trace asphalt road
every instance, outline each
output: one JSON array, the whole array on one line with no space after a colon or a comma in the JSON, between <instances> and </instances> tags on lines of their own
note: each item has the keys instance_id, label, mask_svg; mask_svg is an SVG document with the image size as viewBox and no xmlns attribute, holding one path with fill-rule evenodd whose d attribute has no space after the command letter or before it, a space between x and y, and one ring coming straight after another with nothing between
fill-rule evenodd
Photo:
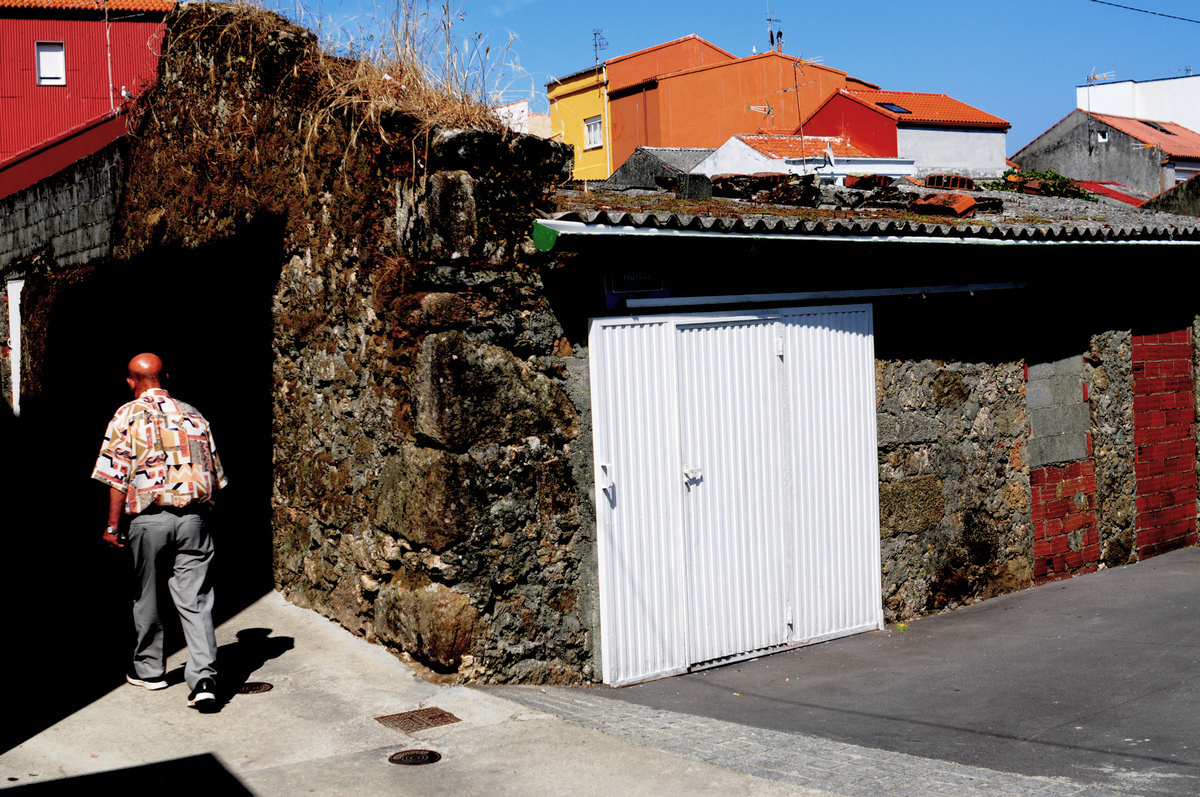
<instances>
[{"instance_id":1,"label":"asphalt road","mask_svg":"<svg viewBox=\"0 0 1200 797\"><path fill-rule=\"evenodd\" d=\"M809 734L846 743L1028 775L1066 777L1112 789L1148 795L1200 795L1200 549L1189 548L1121 568L1030 589L910 623L906 632L893 627L714 669L603 692L607 696L647 706L780 731Z\"/></svg>"}]
</instances>

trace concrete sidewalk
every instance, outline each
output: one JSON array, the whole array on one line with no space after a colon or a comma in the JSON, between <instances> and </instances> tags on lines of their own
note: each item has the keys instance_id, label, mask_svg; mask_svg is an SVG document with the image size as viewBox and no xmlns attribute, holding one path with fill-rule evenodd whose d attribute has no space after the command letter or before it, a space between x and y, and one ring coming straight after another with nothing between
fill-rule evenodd
<instances>
[{"instance_id":1,"label":"concrete sidewalk","mask_svg":"<svg viewBox=\"0 0 1200 797\"><path fill-rule=\"evenodd\" d=\"M421 680L410 665L272 592L216 630L227 683L268 682L275 687L261 694L236 695L216 714L200 714L186 706L187 688L180 681L184 652L169 659L174 686L155 693L123 684L0 757L0 786L31 795L150 787L175 796L220 791L256 795L517 795L659 795L1000 795L1105 797L1146 792L1147 779L1061 778L1073 767L1046 765L1031 773L1028 743L990 764L955 759L954 744L980 741L971 724L1032 717L1025 696L1052 693L1048 706L1035 706L1054 727L1086 710L1092 690L1062 688L1088 678L1088 659L1144 679L1155 671L1185 685L1193 683L1194 641L1167 621L1193 616L1200 551L1192 548L1117 572L1034 589L923 621L903 635L893 629L633 688L444 687ZM392 730L373 718L428 707L442 708L462 721L408 734ZM1182 733L1195 713L1187 694L1177 693L1172 710L1147 702L1147 716ZM436 750L443 759L428 766L392 766L387 756L408 749ZM1016 691L997 676L1008 669L1002 650L1023 660ZM888 707L869 716L838 703L856 695ZM1003 753L1003 738L992 734L982 747ZM841 723L834 718L858 720L865 736ZM908 724L898 725L905 705L913 706ZM1030 649L1014 644L1024 636L1039 642ZM919 744L936 753L915 753L904 745ZM1116 644L1135 636L1133 653ZM1071 636L1075 645L1045 645ZM1164 684L1144 684L1150 697ZM1097 650L1117 645L1109 659ZM1096 761L1098 749L1078 752ZM1000 683L1002 700L988 692Z\"/></svg>"},{"instance_id":2,"label":"concrete sidewalk","mask_svg":"<svg viewBox=\"0 0 1200 797\"><path fill-rule=\"evenodd\" d=\"M231 794L282 795L437 794L640 794L663 793L772 795L821 793L778 783L619 738L478 689L434 685L414 676L414 670L381 648L362 641L314 612L294 607L272 592L217 629L223 662L233 660L237 678L273 684L271 692L235 696L216 714L202 714L186 707L187 687L180 682L184 652L170 658L168 677L177 680L171 688L153 692L124 684L0 757L0 785L17 794L82 793L110 787L153 787L164 794L212 793L214 785ZM380 724L375 717L437 706L462 721L405 734ZM424 767L389 764L388 755L406 749L432 749L444 757Z\"/></svg>"}]
</instances>

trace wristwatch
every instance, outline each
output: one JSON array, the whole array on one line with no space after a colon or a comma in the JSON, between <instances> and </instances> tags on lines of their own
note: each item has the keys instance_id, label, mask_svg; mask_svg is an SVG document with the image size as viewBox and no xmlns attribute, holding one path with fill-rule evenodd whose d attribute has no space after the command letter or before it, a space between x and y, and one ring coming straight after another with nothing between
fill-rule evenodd
<instances>
[{"instance_id":1,"label":"wristwatch","mask_svg":"<svg viewBox=\"0 0 1200 797\"><path fill-rule=\"evenodd\" d=\"M106 528L105 534L110 534L116 536L118 531L118 527L113 526L109 525Z\"/></svg>"}]
</instances>

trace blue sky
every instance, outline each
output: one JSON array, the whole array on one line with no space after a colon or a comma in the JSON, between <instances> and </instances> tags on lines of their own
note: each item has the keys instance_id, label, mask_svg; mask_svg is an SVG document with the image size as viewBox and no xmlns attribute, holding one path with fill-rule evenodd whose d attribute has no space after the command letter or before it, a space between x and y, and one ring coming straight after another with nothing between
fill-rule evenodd
<instances>
[{"instance_id":1,"label":"blue sky","mask_svg":"<svg viewBox=\"0 0 1200 797\"><path fill-rule=\"evenodd\" d=\"M1114 72L1116 80L1145 80L1183 75L1190 65L1200 72L1193 42L1200 40L1200 25L1085 0L984 0L975 3L950 0L905 0L819 3L808 0L770 0L768 9L784 33L784 52L811 58L887 89L944 93L1010 121L1007 149L1010 156L1068 113L1075 106L1075 89L1092 73ZM767 1L675 0L664 2L545 0L463 0L456 5L455 33L480 34L492 50L494 84L505 92L504 101L532 98L545 110L544 91L547 80L593 65L592 30L601 29L608 44L600 59L613 57L694 33L740 57L767 48ZM308 27L319 17L326 31L339 25L359 35L392 14L380 0L305 0ZM1179 0L1120 0L1120 4L1200 21L1200 2ZM502 68L499 55L507 49L503 62L520 68Z\"/></svg>"}]
</instances>

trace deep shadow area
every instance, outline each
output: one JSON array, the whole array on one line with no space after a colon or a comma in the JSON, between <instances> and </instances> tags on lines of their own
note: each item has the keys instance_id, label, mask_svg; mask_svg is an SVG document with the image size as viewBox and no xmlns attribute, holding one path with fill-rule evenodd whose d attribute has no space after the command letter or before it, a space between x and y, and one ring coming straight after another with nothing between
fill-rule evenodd
<instances>
[{"instance_id":1,"label":"deep shadow area","mask_svg":"<svg viewBox=\"0 0 1200 797\"><path fill-rule=\"evenodd\" d=\"M4 439L13 476L3 483L21 486L9 502L22 519L10 532L5 572L11 597L0 628L8 651L0 672L6 683L53 684L53 688L39 690L38 699L10 705L0 736L0 750L6 750L122 683L132 644L130 609L132 575L128 552L107 548L99 538L106 522L107 488L89 478L107 423L118 406L132 398L124 381L126 364L135 354L152 349L164 355L171 378L167 386L173 396L196 406L209 420L230 483L210 517L218 551L214 564L217 624L237 613L272 587L270 500L272 484L272 300L281 261L279 224L273 220L253 225L221 243L196 250L159 250L132 262L101 263L87 279L58 295L46 318L42 394L24 400L20 419L5 418ZM178 629L167 623L167 653L182 645Z\"/></svg>"},{"instance_id":2,"label":"deep shadow area","mask_svg":"<svg viewBox=\"0 0 1200 797\"><path fill-rule=\"evenodd\" d=\"M961 361L970 363L1049 362L1086 353L1092 335L1116 329L1142 334L1189 328L1195 315L1194 301L1187 291L1163 291L1159 279L1125 280L1117 290L1096 291L1088 280L1100 264L1118 255L1127 263L1178 263L1177 247L1161 244L1023 244L863 241L782 236L758 239L624 237L617 235L559 239L555 252L562 266L542 272L547 295L573 347L587 342L589 317L725 312L742 309L868 303L874 306L875 352L878 359ZM671 298L861 291L861 295L771 302L625 308L624 301L643 294L613 294L610 287L633 275L662 287ZM908 292L914 289L956 287L954 292Z\"/></svg>"},{"instance_id":3,"label":"deep shadow area","mask_svg":"<svg viewBox=\"0 0 1200 797\"><path fill-rule=\"evenodd\" d=\"M16 785L5 791L10 794L31 796L101 794L111 789L110 794L168 794L174 797L224 795L253 795L250 791L211 754L200 755L89 775L31 784L26 786Z\"/></svg>"}]
</instances>

